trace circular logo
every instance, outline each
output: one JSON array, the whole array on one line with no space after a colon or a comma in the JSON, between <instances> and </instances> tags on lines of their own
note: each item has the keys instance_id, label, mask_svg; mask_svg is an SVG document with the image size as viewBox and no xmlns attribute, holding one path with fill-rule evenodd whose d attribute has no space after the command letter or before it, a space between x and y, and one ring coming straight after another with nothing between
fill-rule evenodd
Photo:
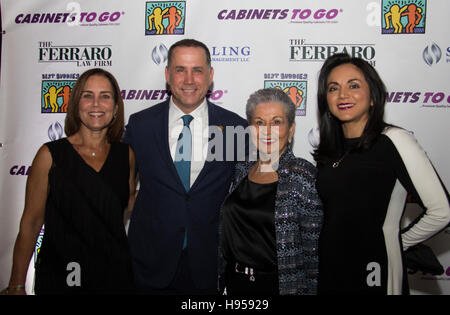
<instances>
[{"instance_id":1,"label":"circular logo","mask_svg":"<svg viewBox=\"0 0 450 315\"><path fill-rule=\"evenodd\" d=\"M434 43L430 46L425 47L424 51L423 52L423 59L427 65L431 66L432 64L437 63L439 62L442 56L442 52L440 48L437 44Z\"/></svg>"}]
</instances>

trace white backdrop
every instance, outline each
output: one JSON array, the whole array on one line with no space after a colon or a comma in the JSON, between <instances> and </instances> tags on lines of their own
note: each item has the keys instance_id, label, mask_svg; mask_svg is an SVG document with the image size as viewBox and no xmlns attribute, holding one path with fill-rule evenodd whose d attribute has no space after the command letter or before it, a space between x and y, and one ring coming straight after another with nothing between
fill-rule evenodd
<instances>
[{"instance_id":1,"label":"white backdrop","mask_svg":"<svg viewBox=\"0 0 450 315\"><path fill-rule=\"evenodd\" d=\"M1 0L2 42L0 96L0 288L7 286L12 262L12 251L23 207L26 176L37 149L45 142L62 137L66 98L78 75L91 67L102 67L113 73L118 80L125 102L126 120L130 114L156 104L166 97L164 70L168 47L182 38L195 38L206 43L211 51L215 75L210 100L243 116L246 99L254 91L263 87L277 86L293 97L298 103L294 152L310 161L316 123L316 89L317 75L324 59L331 53L345 51L364 58L375 66L386 83L389 92L386 110L386 120L413 132L430 157L446 186L450 188L450 153L448 147L450 108L449 72L450 66L450 42L448 37L450 4L449 0L281 0L176 1L110 0L95 1L25 0ZM447 272L442 276L434 277L417 274L410 279L414 294L450 294L450 228L428 242L433 248ZM29 292L34 274L31 269L27 286ZM395 13L396 8L402 10L401 15Z\"/></svg>"}]
</instances>

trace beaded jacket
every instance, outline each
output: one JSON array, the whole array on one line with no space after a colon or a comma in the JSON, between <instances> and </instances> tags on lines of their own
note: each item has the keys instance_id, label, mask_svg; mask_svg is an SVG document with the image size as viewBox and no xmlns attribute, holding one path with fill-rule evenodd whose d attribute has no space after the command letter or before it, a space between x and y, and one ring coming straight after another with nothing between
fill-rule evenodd
<instances>
[{"instance_id":1,"label":"beaded jacket","mask_svg":"<svg viewBox=\"0 0 450 315\"><path fill-rule=\"evenodd\" d=\"M311 163L295 156L289 147L280 157L277 173L279 178L276 195L274 214L277 258L278 264L279 290L280 295L309 295L316 294L317 290L318 266L318 241L322 223L323 211L322 204L316 190L316 178L317 170ZM246 161L237 163L228 196L237 188L242 180L247 176L255 161ZM219 293L223 291L225 263L222 252L223 208L220 213L219 235L218 284Z\"/></svg>"}]
</instances>

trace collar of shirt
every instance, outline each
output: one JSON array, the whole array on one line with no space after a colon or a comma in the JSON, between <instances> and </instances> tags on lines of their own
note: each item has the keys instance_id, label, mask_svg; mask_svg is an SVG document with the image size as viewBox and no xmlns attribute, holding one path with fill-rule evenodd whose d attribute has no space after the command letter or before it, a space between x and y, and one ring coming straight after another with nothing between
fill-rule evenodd
<instances>
[{"instance_id":1,"label":"collar of shirt","mask_svg":"<svg viewBox=\"0 0 450 315\"><path fill-rule=\"evenodd\" d=\"M172 96L169 103L169 127L172 125L178 125L179 122L183 126L181 117L186 115L173 101ZM191 124L196 121L198 122L208 118L208 109L206 97L203 102L193 111L189 113L193 118ZM182 129L181 127L177 134L177 138ZM169 129L169 135L170 133L170 127Z\"/></svg>"},{"instance_id":2,"label":"collar of shirt","mask_svg":"<svg viewBox=\"0 0 450 315\"><path fill-rule=\"evenodd\" d=\"M204 165L206 158L208 148L209 132L209 121L207 101L205 99L203 103L189 114L194 117L190 124L192 139L191 173L191 187ZM169 147L172 159L175 160L175 153L178 139L183 127L183 121L181 117L186 114L178 108L173 102L172 97L169 104L169 115L168 120L169 126Z\"/></svg>"}]
</instances>

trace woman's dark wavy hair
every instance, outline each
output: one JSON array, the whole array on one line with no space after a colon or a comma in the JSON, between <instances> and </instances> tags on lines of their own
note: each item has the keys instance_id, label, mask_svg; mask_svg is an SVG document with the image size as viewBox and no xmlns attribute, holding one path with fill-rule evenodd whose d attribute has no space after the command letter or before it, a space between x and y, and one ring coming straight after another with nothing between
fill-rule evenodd
<instances>
[{"instance_id":1,"label":"woman's dark wavy hair","mask_svg":"<svg viewBox=\"0 0 450 315\"><path fill-rule=\"evenodd\" d=\"M376 137L389 125L384 122L384 111L387 92L384 84L374 67L364 60L360 58L352 57L345 53L340 53L330 56L324 63L319 73L317 101L318 101L318 116L320 136L320 142L318 147L314 150L313 157L318 164L328 163L341 156L344 152L344 137L340 121L330 113L327 101L327 83L329 75L335 67L345 64L352 64L361 70L368 84L370 92L370 97L373 103L369 111L369 119L364 129L359 143L355 149L360 151L369 149L374 144Z\"/></svg>"}]
</instances>

